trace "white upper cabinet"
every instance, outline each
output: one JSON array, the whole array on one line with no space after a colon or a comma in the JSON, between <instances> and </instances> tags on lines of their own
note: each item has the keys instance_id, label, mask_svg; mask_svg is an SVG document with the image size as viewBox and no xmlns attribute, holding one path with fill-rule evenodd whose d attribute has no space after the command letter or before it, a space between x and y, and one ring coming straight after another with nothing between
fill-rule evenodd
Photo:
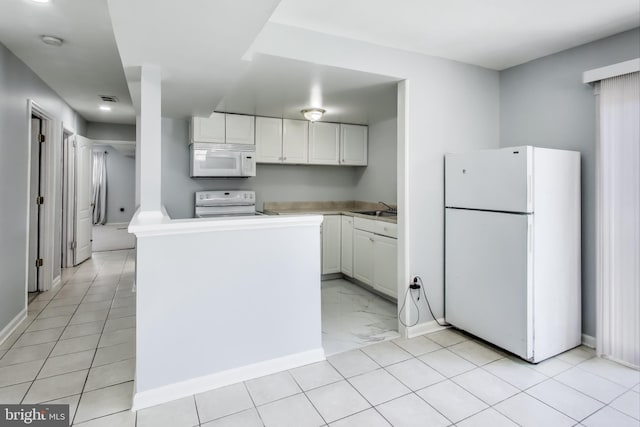
<instances>
[{"instance_id":1,"label":"white upper cabinet","mask_svg":"<svg viewBox=\"0 0 640 427\"><path fill-rule=\"evenodd\" d=\"M225 113L214 113L209 117L193 117L191 121L190 133L191 139L190 137L191 142L202 142L225 143Z\"/></svg>"},{"instance_id":2,"label":"white upper cabinet","mask_svg":"<svg viewBox=\"0 0 640 427\"><path fill-rule=\"evenodd\" d=\"M256 147L256 161L259 163L282 163L283 131L283 120L278 118L256 117L255 127L256 127L255 137Z\"/></svg>"},{"instance_id":3,"label":"white upper cabinet","mask_svg":"<svg viewBox=\"0 0 640 427\"><path fill-rule=\"evenodd\" d=\"M282 159L282 163L305 164L309 162L308 156L309 146L309 122L300 120L283 119Z\"/></svg>"},{"instance_id":4,"label":"white upper cabinet","mask_svg":"<svg viewBox=\"0 0 640 427\"><path fill-rule=\"evenodd\" d=\"M226 143L235 144L255 144L255 117L253 116L234 114L226 114L226 122L225 126L226 132Z\"/></svg>"},{"instance_id":5,"label":"white upper cabinet","mask_svg":"<svg viewBox=\"0 0 640 427\"><path fill-rule=\"evenodd\" d=\"M312 164L338 165L340 163L339 158L339 154L340 140L339 136L340 125L336 123L314 122L309 123L309 163Z\"/></svg>"},{"instance_id":6,"label":"white upper cabinet","mask_svg":"<svg viewBox=\"0 0 640 427\"><path fill-rule=\"evenodd\" d=\"M367 166L368 128L369 127L361 125L340 124L340 164L346 165Z\"/></svg>"}]
</instances>

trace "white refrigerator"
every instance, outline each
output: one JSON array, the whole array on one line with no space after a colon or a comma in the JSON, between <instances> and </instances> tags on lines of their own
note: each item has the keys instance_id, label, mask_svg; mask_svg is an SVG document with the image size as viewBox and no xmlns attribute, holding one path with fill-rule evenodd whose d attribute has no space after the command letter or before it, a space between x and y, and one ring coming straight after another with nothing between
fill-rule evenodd
<instances>
[{"instance_id":1,"label":"white refrigerator","mask_svg":"<svg viewBox=\"0 0 640 427\"><path fill-rule=\"evenodd\" d=\"M578 152L523 146L445 155L445 318L450 324L517 355L525 360L536 363L581 344L581 261L580 156Z\"/></svg>"}]
</instances>

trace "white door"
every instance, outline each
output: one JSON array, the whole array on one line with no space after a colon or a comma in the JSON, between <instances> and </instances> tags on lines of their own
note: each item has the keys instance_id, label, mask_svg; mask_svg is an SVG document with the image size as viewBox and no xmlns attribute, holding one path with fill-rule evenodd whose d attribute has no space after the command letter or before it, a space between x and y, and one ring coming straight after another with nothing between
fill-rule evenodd
<instances>
[{"instance_id":1,"label":"white door","mask_svg":"<svg viewBox=\"0 0 640 427\"><path fill-rule=\"evenodd\" d=\"M74 265L77 265L90 257L92 253L92 175L91 171L92 167L92 141L84 137L77 135L75 146L75 181L74 238Z\"/></svg>"},{"instance_id":2,"label":"white door","mask_svg":"<svg viewBox=\"0 0 640 427\"><path fill-rule=\"evenodd\" d=\"M378 235L374 235L374 288L392 297L397 298L397 240L393 238Z\"/></svg>"},{"instance_id":3,"label":"white door","mask_svg":"<svg viewBox=\"0 0 640 427\"><path fill-rule=\"evenodd\" d=\"M308 163L309 137L309 125L307 121L284 119L283 122L283 141L282 145L283 163L304 164Z\"/></svg>"},{"instance_id":4,"label":"white door","mask_svg":"<svg viewBox=\"0 0 640 427\"><path fill-rule=\"evenodd\" d=\"M263 117L256 117L256 124L255 122L256 132L255 138L256 146L256 163L282 163L283 124L282 119Z\"/></svg>"},{"instance_id":5,"label":"white door","mask_svg":"<svg viewBox=\"0 0 640 427\"><path fill-rule=\"evenodd\" d=\"M510 212L533 212L532 189L532 147L512 147L494 150L481 150L467 153L449 154L445 155L445 206L450 207L466 208Z\"/></svg>"},{"instance_id":6,"label":"white door","mask_svg":"<svg viewBox=\"0 0 640 427\"><path fill-rule=\"evenodd\" d=\"M237 144L255 144L255 116L232 114L225 114L225 125L226 143Z\"/></svg>"},{"instance_id":7,"label":"white door","mask_svg":"<svg viewBox=\"0 0 640 427\"><path fill-rule=\"evenodd\" d=\"M353 217L344 215L341 218L341 272L349 277L353 277L353 230L354 232L353 223Z\"/></svg>"},{"instance_id":8,"label":"white door","mask_svg":"<svg viewBox=\"0 0 640 427\"><path fill-rule=\"evenodd\" d=\"M346 165L367 166L367 154L368 126L341 124L340 127L341 136L340 143L340 163Z\"/></svg>"},{"instance_id":9,"label":"white door","mask_svg":"<svg viewBox=\"0 0 640 427\"><path fill-rule=\"evenodd\" d=\"M532 215L527 215L455 209L446 209L445 274L446 296L445 300L446 320L455 326L527 359L531 357L530 351L532 342L532 300L531 295Z\"/></svg>"},{"instance_id":10,"label":"white door","mask_svg":"<svg viewBox=\"0 0 640 427\"><path fill-rule=\"evenodd\" d=\"M374 234L372 233L356 229L354 229L353 250L353 261L354 277L366 284L373 285L374 264Z\"/></svg>"},{"instance_id":11,"label":"white door","mask_svg":"<svg viewBox=\"0 0 640 427\"><path fill-rule=\"evenodd\" d=\"M322 274L326 274L339 273L341 268L340 262L341 262L341 215L326 215L323 220L322 233Z\"/></svg>"},{"instance_id":12,"label":"white door","mask_svg":"<svg viewBox=\"0 0 640 427\"><path fill-rule=\"evenodd\" d=\"M313 122L309 124L309 164L320 164L335 165L339 164L339 124L335 123Z\"/></svg>"}]
</instances>

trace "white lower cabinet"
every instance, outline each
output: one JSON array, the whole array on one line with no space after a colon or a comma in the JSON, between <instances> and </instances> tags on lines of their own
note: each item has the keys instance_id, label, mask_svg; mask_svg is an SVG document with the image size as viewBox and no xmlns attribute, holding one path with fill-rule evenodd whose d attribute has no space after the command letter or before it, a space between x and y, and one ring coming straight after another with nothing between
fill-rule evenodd
<instances>
[{"instance_id":1,"label":"white lower cabinet","mask_svg":"<svg viewBox=\"0 0 640 427\"><path fill-rule=\"evenodd\" d=\"M341 215L325 215L323 219L322 230L322 274L341 273Z\"/></svg>"},{"instance_id":2,"label":"white lower cabinet","mask_svg":"<svg viewBox=\"0 0 640 427\"><path fill-rule=\"evenodd\" d=\"M353 216L342 215L341 220L341 272L348 277L353 277L353 234L354 230L353 225Z\"/></svg>"},{"instance_id":3,"label":"white lower cabinet","mask_svg":"<svg viewBox=\"0 0 640 427\"><path fill-rule=\"evenodd\" d=\"M395 235L396 225L391 223L384 222L380 227L376 227L381 221L364 220L356 219L353 234L353 277L362 282L387 295L397 298L397 239L356 228L360 227L371 228L385 228L391 237Z\"/></svg>"}]
</instances>

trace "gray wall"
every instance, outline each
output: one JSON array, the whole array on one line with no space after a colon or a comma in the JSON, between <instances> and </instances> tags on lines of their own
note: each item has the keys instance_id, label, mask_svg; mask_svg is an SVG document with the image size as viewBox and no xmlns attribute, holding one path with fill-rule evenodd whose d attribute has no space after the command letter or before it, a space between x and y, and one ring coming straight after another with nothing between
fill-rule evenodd
<instances>
[{"instance_id":1,"label":"gray wall","mask_svg":"<svg viewBox=\"0 0 640 427\"><path fill-rule=\"evenodd\" d=\"M581 152L582 181L582 229L583 333L592 336L596 335L596 313L595 309L596 293L595 260L596 253L595 212L595 101L592 87L582 83L582 73L588 70L639 57L640 53L640 31L636 29L539 59L500 72L500 146L532 145L543 147L573 150Z\"/></svg>"},{"instance_id":2,"label":"gray wall","mask_svg":"<svg viewBox=\"0 0 640 427\"><path fill-rule=\"evenodd\" d=\"M193 218L194 208L194 192L204 190L224 190L243 189L256 191L257 209L260 210L264 201L306 201L353 200L356 183L356 167L275 165L258 164L256 177L240 179L190 179L189 171L188 121L162 118L162 194L163 202L171 218Z\"/></svg>"},{"instance_id":3,"label":"gray wall","mask_svg":"<svg viewBox=\"0 0 640 427\"><path fill-rule=\"evenodd\" d=\"M104 145L94 145L94 151L107 151L107 212L106 217L107 223L128 223L135 212L135 158L127 156L110 146ZM87 137L94 140L105 140L136 141L136 130L135 125L111 124L107 123L87 122ZM120 208L124 208L124 212L120 212Z\"/></svg>"},{"instance_id":4,"label":"gray wall","mask_svg":"<svg viewBox=\"0 0 640 427\"><path fill-rule=\"evenodd\" d=\"M27 242L27 226L26 221L28 197L28 154L29 144L27 108L27 100L32 99L50 114L62 122L64 126L79 133L85 133L86 123L62 99L41 80L21 61L0 43L0 201L0 280L0 331L16 317L25 307L26 280L25 273ZM60 241L55 246L60 248Z\"/></svg>"},{"instance_id":5,"label":"gray wall","mask_svg":"<svg viewBox=\"0 0 640 427\"><path fill-rule=\"evenodd\" d=\"M370 124L368 132L369 143L368 148L368 166L364 168L356 168L356 186L353 197L357 200L368 201L382 201L393 204L397 204L397 121L395 117Z\"/></svg>"}]
</instances>

